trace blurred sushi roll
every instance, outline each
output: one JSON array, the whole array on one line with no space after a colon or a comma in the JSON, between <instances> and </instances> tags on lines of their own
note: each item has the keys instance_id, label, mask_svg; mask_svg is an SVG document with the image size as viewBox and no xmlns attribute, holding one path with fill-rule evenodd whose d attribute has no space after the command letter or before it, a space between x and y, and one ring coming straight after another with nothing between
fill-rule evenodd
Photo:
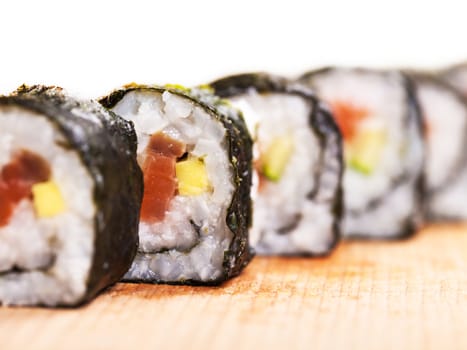
<instances>
[{"instance_id":1,"label":"blurred sushi roll","mask_svg":"<svg viewBox=\"0 0 467 350\"><path fill-rule=\"evenodd\" d=\"M395 238L409 235L414 232L421 218L421 189L423 178L424 146L421 120L419 110L410 81L401 72L342 68L329 68L307 73L301 77L300 81L313 88L321 98L328 102L343 135L344 145L345 170L343 182L345 214L343 225L343 236L377 238Z\"/></svg>"},{"instance_id":2,"label":"blurred sushi roll","mask_svg":"<svg viewBox=\"0 0 467 350\"><path fill-rule=\"evenodd\" d=\"M229 100L233 105L242 110L250 131L254 137L255 191L252 229L250 233L251 242L259 254L307 255L322 255L328 253L335 245L339 236L342 207L341 181L342 173L342 153L341 136L328 110L324 108L312 92L302 85L289 82L279 77L261 73L237 75L218 80L210 84L216 94Z\"/></svg>"},{"instance_id":3,"label":"blurred sushi roll","mask_svg":"<svg viewBox=\"0 0 467 350\"><path fill-rule=\"evenodd\" d=\"M139 250L131 268L124 278L128 281L205 284L217 284L240 273L252 257L248 242L248 230L251 220L250 188L251 184L251 156L252 142L241 115L218 98L205 91L174 86L159 87L155 86L141 86L132 84L114 92L100 101L103 105L135 124L138 140L138 162L143 171L145 188L140 219L139 238Z\"/></svg>"},{"instance_id":4,"label":"blurred sushi roll","mask_svg":"<svg viewBox=\"0 0 467 350\"><path fill-rule=\"evenodd\" d=\"M467 103L461 94L432 75L417 73L411 74L416 84L416 90L424 121L426 145L425 182L425 194L424 207L425 215L428 221L458 221L467 219L467 207L465 201L467 193Z\"/></svg>"},{"instance_id":5,"label":"blurred sushi roll","mask_svg":"<svg viewBox=\"0 0 467 350\"><path fill-rule=\"evenodd\" d=\"M457 90L467 99L467 62L465 62L451 67L438 72L437 76L445 82Z\"/></svg>"},{"instance_id":6,"label":"blurred sushi roll","mask_svg":"<svg viewBox=\"0 0 467 350\"><path fill-rule=\"evenodd\" d=\"M129 123L102 108L97 102L79 102L68 96L60 88L39 86L29 87L23 86L10 96L0 98L0 305L19 305L74 306L89 300L101 290L121 279L130 266L136 253L138 220L143 188L141 172L136 161L136 134Z\"/></svg>"}]
</instances>

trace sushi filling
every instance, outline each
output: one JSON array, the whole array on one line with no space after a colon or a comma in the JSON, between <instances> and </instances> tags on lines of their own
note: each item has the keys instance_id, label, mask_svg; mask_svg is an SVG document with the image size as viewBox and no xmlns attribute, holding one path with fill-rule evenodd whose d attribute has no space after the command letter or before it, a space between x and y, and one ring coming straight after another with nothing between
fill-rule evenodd
<instances>
[{"instance_id":1,"label":"sushi filling","mask_svg":"<svg viewBox=\"0 0 467 350\"><path fill-rule=\"evenodd\" d=\"M168 209L171 201L176 194L177 189L176 168L177 159L181 158L185 151L185 145L177 140L171 138L160 132L152 135L146 149L142 155L142 167L144 174L144 181L145 189L141 211L141 221L145 223L156 223L163 220Z\"/></svg>"},{"instance_id":2,"label":"sushi filling","mask_svg":"<svg viewBox=\"0 0 467 350\"><path fill-rule=\"evenodd\" d=\"M324 203L319 204L313 200L318 185L316 179L320 167L321 157L319 141L311 128L309 120L312 106L301 97L282 93L261 94L252 89L247 94L231 97L231 102L242 110L251 133L255 137L254 159L256 171L255 185L257 193L254 198L253 226L250 232L251 241L257 251L262 254L287 254L310 253L318 254L326 252L329 248L333 239L333 217L330 208ZM339 174L329 179L337 186Z\"/></svg>"},{"instance_id":3,"label":"sushi filling","mask_svg":"<svg viewBox=\"0 0 467 350\"><path fill-rule=\"evenodd\" d=\"M166 91L162 93L147 90L128 92L118 104L113 108L114 112L134 122L138 138L138 161L144 173L145 189L140 221L139 235L140 241L138 254L126 278L130 280L150 280L171 281L194 280L207 281L221 277L224 252L228 250L233 236L225 221L234 190L231 167L226 149L228 148L224 126L205 110L191 101Z\"/></svg>"},{"instance_id":4,"label":"sushi filling","mask_svg":"<svg viewBox=\"0 0 467 350\"><path fill-rule=\"evenodd\" d=\"M18 151L13 156L13 160L0 169L0 227L8 225L15 208L21 201L26 200L32 201L33 203L41 203L39 196L33 196L33 188L37 189L40 183L46 184L50 177L50 169L46 161L38 155L32 152L23 149ZM40 205L38 204L36 214L40 214L42 211Z\"/></svg>"},{"instance_id":5,"label":"sushi filling","mask_svg":"<svg viewBox=\"0 0 467 350\"><path fill-rule=\"evenodd\" d=\"M344 155L346 166L343 180L344 200L346 211L343 229L344 235L388 236L394 237L407 231L406 224L417 212L418 206L416 185L423 162L423 146L418 121L408 107L408 96L402 76L398 74L383 74L336 69L304 78L331 107L336 121L343 135L344 143Z\"/></svg>"},{"instance_id":6,"label":"sushi filling","mask_svg":"<svg viewBox=\"0 0 467 350\"><path fill-rule=\"evenodd\" d=\"M336 82L330 77L322 80L320 92L324 99L329 102L336 121L343 135L344 145L344 157L346 164L346 171L343 180L347 195L345 196L346 207L353 212L360 212L366 210L369 203L383 196L391 189L395 180L402 176L404 168L400 161L407 157L408 142L400 130L404 130L404 97L401 90L388 84L387 89L387 97L399 102L390 106L385 103L382 96L361 93L363 87L366 83L355 79L355 87L351 89L336 78ZM382 89L379 81L369 81L370 85L366 90L378 93Z\"/></svg>"},{"instance_id":7,"label":"sushi filling","mask_svg":"<svg viewBox=\"0 0 467 350\"><path fill-rule=\"evenodd\" d=\"M378 115L364 107L356 106L351 102L335 100L331 102L331 107L337 123L342 133L344 144L344 154L346 166L352 171L356 172L365 176L370 176L379 165L386 141L386 130L384 121Z\"/></svg>"},{"instance_id":8,"label":"sushi filling","mask_svg":"<svg viewBox=\"0 0 467 350\"><path fill-rule=\"evenodd\" d=\"M87 273L90 267L92 251L92 233L94 210L92 195L92 182L78 155L62 146L66 143L62 136L46 118L12 107L3 109L0 113L1 146L0 159L0 300L7 304L34 304L39 303L53 305L60 301L71 302L84 293ZM89 191L76 191L82 188Z\"/></svg>"}]
</instances>

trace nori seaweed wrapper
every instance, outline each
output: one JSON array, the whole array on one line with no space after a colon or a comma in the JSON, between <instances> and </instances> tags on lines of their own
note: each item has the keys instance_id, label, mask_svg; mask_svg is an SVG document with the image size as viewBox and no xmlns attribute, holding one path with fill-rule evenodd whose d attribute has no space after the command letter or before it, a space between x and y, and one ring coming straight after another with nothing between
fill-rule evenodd
<instances>
[{"instance_id":1,"label":"nori seaweed wrapper","mask_svg":"<svg viewBox=\"0 0 467 350\"><path fill-rule=\"evenodd\" d=\"M136 160L137 141L133 125L104 108L95 101L78 101L64 94L61 88L41 86L23 86L9 96L0 97L0 106L16 106L39 114L44 117L60 131L66 141L59 146L76 151L92 179L94 186L93 197L96 208L94 220L94 249L91 267L87 280L85 293L71 306L81 304L91 299L103 289L120 280L129 268L137 251L139 215L143 192L143 177Z\"/></svg>"},{"instance_id":2,"label":"nori seaweed wrapper","mask_svg":"<svg viewBox=\"0 0 467 350\"><path fill-rule=\"evenodd\" d=\"M414 185L414 196L415 207L412 214L400 221L400 230L392 234L381 237L373 236L362 233L354 233L348 234L348 238L360 239L395 240L408 238L412 236L421 225L423 220L423 194L425 186L425 178L422 170L415 176ZM364 68L350 68L349 70L358 74L365 74L369 73L376 74L383 74L395 73L400 74L402 81L402 85L405 95L405 123L408 128L413 120L418 133L417 137L423 140L423 133L424 127L420 108L416 94L414 82L407 74L401 71L387 70L375 70ZM314 88L311 82L314 77L318 77L340 68L336 67L325 67L320 69L307 72L300 76L297 80L307 86ZM350 210L346 208L346 214L358 215L364 212L377 209L384 201L386 196L384 194L368 202L364 210L358 211ZM402 173L391 179L393 190L399 186L404 184L412 174Z\"/></svg>"},{"instance_id":3,"label":"nori seaweed wrapper","mask_svg":"<svg viewBox=\"0 0 467 350\"><path fill-rule=\"evenodd\" d=\"M319 140L320 144L320 163L319 170L313 175L317 184L314 193L310 193L308 197L322 203L331 201L332 213L334 217L333 224L333 241L328 250L328 254L332 250L339 240L341 228L341 220L343 213L343 196L342 187L343 165L342 139L341 134L332 116L329 108L318 99L314 92L302 84L288 80L282 77L260 72L256 73L249 73L230 76L212 82L208 85L212 88L215 94L223 98L230 98L248 93L251 88L260 94L277 93L289 95L298 96L302 98L311 104L312 108L308 119L310 127ZM326 183L323 175L320 169L333 169L332 160L337 159L339 164L338 173L339 183L330 196L325 192ZM300 255L317 256L324 254L314 254L308 253Z\"/></svg>"},{"instance_id":4,"label":"nori seaweed wrapper","mask_svg":"<svg viewBox=\"0 0 467 350\"><path fill-rule=\"evenodd\" d=\"M226 280L238 275L254 256L254 251L249 247L248 230L251 225L252 209L250 194L252 179L252 141L241 113L230 106L228 102L212 94L209 89L201 88L190 89L177 85L169 85L163 86L130 84L113 92L99 101L106 108L113 108L128 92L144 90L153 91L161 94L166 91L190 100L201 107L213 118L221 122L226 131L227 151L233 173L234 192L227 212L226 223L234 236L228 250L224 252L223 267L223 274L218 278L207 281L192 280L168 281L153 281L173 284L218 285Z\"/></svg>"}]
</instances>

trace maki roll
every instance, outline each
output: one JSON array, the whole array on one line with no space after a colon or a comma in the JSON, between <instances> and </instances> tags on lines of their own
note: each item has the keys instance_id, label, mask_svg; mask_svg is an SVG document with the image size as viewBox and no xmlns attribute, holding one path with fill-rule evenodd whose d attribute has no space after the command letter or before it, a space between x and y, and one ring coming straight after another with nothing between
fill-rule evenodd
<instances>
[{"instance_id":1,"label":"maki roll","mask_svg":"<svg viewBox=\"0 0 467 350\"><path fill-rule=\"evenodd\" d=\"M219 96L226 98L243 112L250 130L254 137L255 191L252 229L250 233L251 241L259 254L307 255L322 255L328 253L335 245L339 235L342 204L341 193L342 159L341 139L338 129L328 111L308 89L301 85L289 82L282 78L260 73L231 76L214 82L210 85Z\"/></svg>"},{"instance_id":2,"label":"maki roll","mask_svg":"<svg viewBox=\"0 0 467 350\"><path fill-rule=\"evenodd\" d=\"M424 119L426 148L426 160L424 172L425 176L425 191L424 210L427 221L458 221L467 219L467 208L464 204L467 194L467 143L467 103L461 94L435 77L427 74L411 73L416 85L417 95Z\"/></svg>"},{"instance_id":3,"label":"maki roll","mask_svg":"<svg viewBox=\"0 0 467 350\"><path fill-rule=\"evenodd\" d=\"M131 268L125 276L126 281L204 284L218 284L240 273L252 257L248 243L248 230L251 219L250 189L251 185L251 154L252 142L240 114L218 98L202 90L190 90L175 86L141 86L133 84L116 91L101 100L103 105L135 124L138 140L138 162L143 171L145 187L140 219L139 236L139 250Z\"/></svg>"},{"instance_id":4,"label":"maki roll","mask_svg":"<svg viewBox=\"0 0 467 350\"><path fill-rule=\"evenodd\" d=\"M23 86L10 96L0 98L0 303L7 305L75 306L91 299L101 290L121 279L130 266L137 249L137 230L142 191L142 175L136 161L136 136L131 124L107 111L96 102L79 102L64 94L60 88L39 86L29 87Z\"/></svg>"},{"instance_id":5,"label":"maki roll","mask_svg":"<svg viewBox=\"0 0 467 350\"><path fill-rule=\"evenodd\" d=\"M438 77L451 86L457 90L467 99L467 62L465 62L443 70L437 73Z\"/></svg>"},{"instance_id":6,"label":"maki roll","mask_svg":"<svg viewBox=\"0 0 467 350\"><path fill-rule=\"evenodd\" d=\"M343 135L344 145L345 170L343 182L345 214L343 224L343 235L377 238L395 238L409 235L413 232L420 220L421 193L424 151L421 120L419 110L410 81L401 72L342 68L329 68L307 73L301 77L300 81L315 89L318 95L329 103L336 121Z\"/></svg>"}]
</instances>

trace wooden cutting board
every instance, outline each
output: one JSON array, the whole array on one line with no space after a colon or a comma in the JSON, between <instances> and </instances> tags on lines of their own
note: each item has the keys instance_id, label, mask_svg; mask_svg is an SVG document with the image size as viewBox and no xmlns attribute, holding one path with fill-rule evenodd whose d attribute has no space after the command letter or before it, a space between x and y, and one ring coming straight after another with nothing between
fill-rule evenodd
<instances>
[{"instance_id":1,"label":"wooden cutting board","mask_svg":"<svg viewBox=\"0 0 467 350\"><path fill-rule=\"evenodd\" d=\"M55 310L35 308L12 308L0 307L0 349L81 349L261 349L467 349L467 226L438 226L424 229L411 239L397 242L348 242L341 244L330 258L311 259L297 258L256 258L241 276L219 287L196 287L157 285L119 284L108 290L87 306L74 310Z\"/></svg>"}]
</instances>

